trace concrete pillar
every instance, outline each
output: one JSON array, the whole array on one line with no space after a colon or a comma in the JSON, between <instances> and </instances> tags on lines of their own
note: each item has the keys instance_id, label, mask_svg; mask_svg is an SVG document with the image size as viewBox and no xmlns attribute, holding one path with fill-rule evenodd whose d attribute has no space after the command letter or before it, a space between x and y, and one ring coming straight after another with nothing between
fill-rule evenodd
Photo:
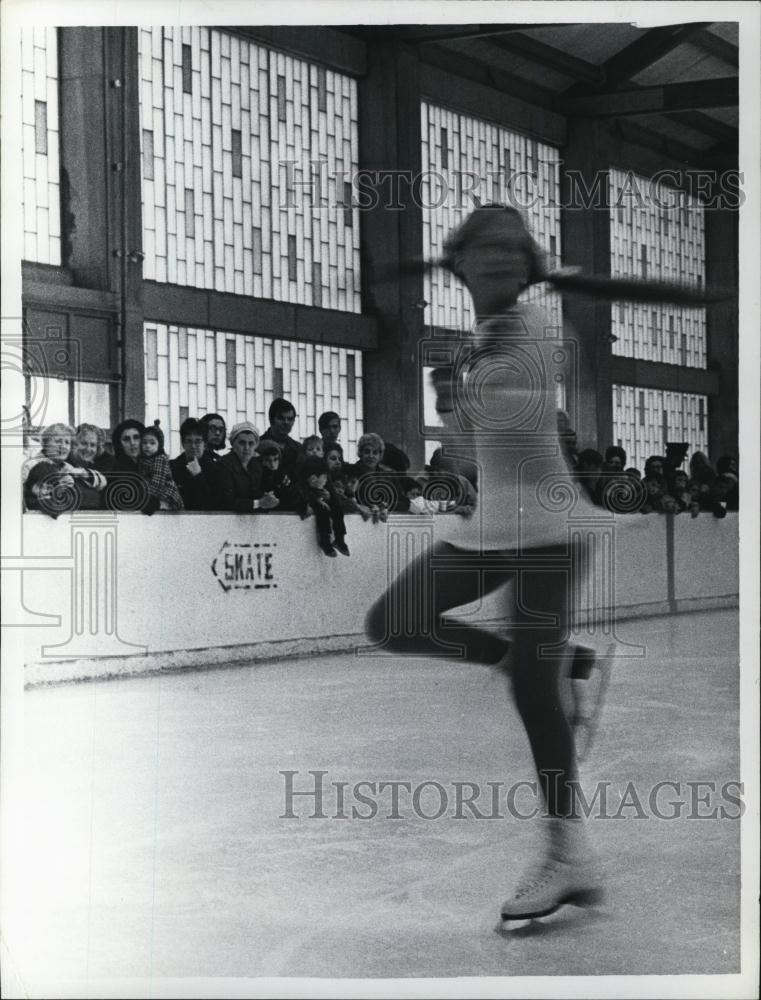
<instances>
[{"instance_id":1,"label":"concrete pillar","mask_svg":"<svg viewBox=\"0 0 761 1000\"><path fill-rule=\"evenodd\" d=\"M610 275L610 228L607 173L610 163L606 150L605 133L600 123L593 120L578 119L569 127L568 141L562 152L561 189L562 194L561 231L563 264L579 266L586 273ZM565 296L563 306L564 320L572 326L577 342L578 372L567 389L567 407L577 433L579 449L592 447L602 451L612 442L610 303L579 296Z\"/></svg>"},{"instance_id":2,"label":"concrete pillar","mask_svg":"<svg viewBox=\"0 0 761 1000\"><path fill-rule=\"evenodd\" d=\"M707 366L719 374L718 394L708 399L708 443L709 457L714 461L723 454L738 455L738 386L739 330L738 302L736 297L707 307ZM705 212L706 285L733 288L738 288L738 214L735 210L710 205ZM758 330L749 331L746 335L757 336Z\"/></svg>"},{"instance_id":3,"label":"concrete pillar","mask_svg":"<svg viewBox=\"0 0 761 1000\"><path fill-rule=\"evenodd\" d=\"M360 147L359 163L362 171L378 172L371 187L378 195L371 207L360 211L363 300L363 310L379 317L379 343L378 350L364 355L364 422L366 431L374 431L406 451L415 467L423 467L424 441L419 424L420 373L418 367L418 343L423 334L423 275L402 273L399 268L401 261L422 256L422 216L418 191L421 166L420 97L418 59L414 51L396 43L369 43L367 49L367 74L360 80L359 95Z\"/></svg>"}]
</instances>

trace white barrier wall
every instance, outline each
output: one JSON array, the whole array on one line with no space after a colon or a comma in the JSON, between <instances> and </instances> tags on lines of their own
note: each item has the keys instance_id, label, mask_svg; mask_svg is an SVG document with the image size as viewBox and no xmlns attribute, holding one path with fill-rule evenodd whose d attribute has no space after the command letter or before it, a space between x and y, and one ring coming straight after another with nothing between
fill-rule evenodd
<instances>
[{"instance_id":1,"label":"white barrier wall","mask_svg":"<svg viewBox=\"0 0 761 1000\"><path fill-rule=\"evenodd\" d=\"M313 522L286 515L153 515L82 512L53 519L30 513L23 518L24 549L20 614L24 615L27 682L107 675L349 648L362 640L364 614L394 576L432 540L435 519L392 514L387 525L371 525L354 516L347 520L351 557L327 558L317 547ZM682 599L727 598L737 594L737 518L636 516L628 522L632 530L616 531L611 549L600 543L581 611L615 606L617 615L674 611ZM502 608L498 592L459 614L499 625ZM668 552L675 551L671 577Z\"/></svg>"},{"instance_id":2,"label":"white barrier wall","mask_svg":"<svg viewBox=\"0 0 761 1000\"><path fill-rule=\"evenodd\" d=\"M685 603L695 599L715 598L739 594L739 539L737 514L728 514L724 520L718 520L711 516L699 516L695 521L680 517L674 518L674 582L677 600Z\"/></svg>"}]
</instances>

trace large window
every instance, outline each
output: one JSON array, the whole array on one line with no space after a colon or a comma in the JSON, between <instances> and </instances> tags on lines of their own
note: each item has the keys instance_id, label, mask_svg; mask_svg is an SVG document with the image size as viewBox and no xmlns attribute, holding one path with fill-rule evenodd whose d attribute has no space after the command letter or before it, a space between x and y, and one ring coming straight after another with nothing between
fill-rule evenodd
<instances>
[{"instance_id":1,"label":"large window","mask_svg":"<svg viewBox=\"0 0 761 1000\"><path fill-rule=\"evenodd\" d=\"M476 197L481 203L494 202L512 204L523 212L532 233L549 258L550 267L559 263L561 255L559 182L560 154L558 149L490 122L468 116L446 108L424 102L421 106L423 179L422 188L424 255L428 258L440 257L446 235L473 210ZM470 299L463 285L446 272L436 271L425 278L425 321L428 326L465 330L473 321ZM562 297L539 284L524 293L527 300L542 302L557 328L562 324Z\"/></svg>"},{"instance_id":2,"label":"large window","mask_svg":"<svg viewBox=\"0 0 761 1000\"><path fill-rule=\"evenodd\" d=\"M664 455L666 442L688 443L690 455L696 451L707 451L708 431L707 396L640 388L634 386L613 384L613 441L626 450L629 464L643 470L646 459L651 455Z\"/></svg>"},{"instance_id":3,"label":"large window","mask_svg":"<svg viewBox=\"0 0 761 1000\"><path fill-rule=\"evenodd\" d=\"M704 209L700 201L661 182L613 168L609 173L611 253L611 275L654 278L699 286L705 282ZM663 305L613 304L611 314L612 333L617 339L613 346L613 353L627 357L697 368L706 368L706 309Z\"/></svg>"},{"instance_id":4,"label":"large window","mask_svg":"<svg viewBox=\"0 0 761 1000\"><path fill-rule=\"evenodd\" d=\"M362 432L362 354L358 350L147 322L144 326L146 381L146 422L159 418L172 452L179 451L178 425L188 416L201 416L207 412L219 412L229 425L244 420L251 420L261 433L268 428L267 410L274 397L285 397L293 403L298 413L293 433L298 439L316 433L319 414L330 409L342 417L341 442L348 462L356 460L356 443Z\"/></svg>"},{"instance_id":5,"label":"large window","mask_svg":"<svg viewBox=\"0 0 761 1000\"><path fill-rule=\"evenodd\" d=\"M360 313L359 218L351 196L351 182L358 165L357 86L352 78L223 31L199 27L141 29L139 37L144 276L157 281Z\"/></svg>"},{"instance_id":6,"label":"large window","mask_svg":"<svg viewBox=\"0 0 761 1000\"><path fill-rule=\"evenodd\" d=\"M31 27L21 29L21 57L22 79L21 91L22 121L21 152L23 167L23 183L22 194L24 228L24 259L40 263L61 264L59 136L57 32L55 28Z\"/></svg>"}]
</instances>

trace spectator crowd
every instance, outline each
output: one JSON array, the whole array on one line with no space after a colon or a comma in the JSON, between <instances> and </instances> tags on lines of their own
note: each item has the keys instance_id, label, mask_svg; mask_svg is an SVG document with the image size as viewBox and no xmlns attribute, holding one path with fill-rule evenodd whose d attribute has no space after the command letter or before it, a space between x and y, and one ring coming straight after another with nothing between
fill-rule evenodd
<instances>
[{"instance_id":1,"label":"spectator crowd","mask_svg":"<svg viewBox=\"0 0 761 1000\"><path fill-rule=\"evenodd\" d=\"M595 449L578 450L575 434L565 413L558 411L558 429L568 462L577 478L595 504L617 513L635 512L676 514L687 511L693 518L702 512L710 512L721 519L729 511L737 511L739 506L739 468L737 458L729 455L722 455L714 466L702 451L692 453L686 471L684 467L689 447L686 443L666 444L666 455L650 455L645 462L643 470L627 465L627 452L620 446L607 447L604 456Z\"/></svg>"},{"instance_id":2,"label":"spectator crowd","mask_svg":"<svg viewBox=\"0 0 761 1000\"><path fill-rule=\"evenodd\" d=\"M354 462L348 462L340 442L341 416L331 410L320 415L315 432L300 443L291 436L297 414L292 403L280 397L269 408L269 427L261 436L253 423L244 420L228 429L223 416L213 413L186 419L180 427L181 453L170 460L158 420L147 426L134 418L120 422L107 441L104 430L86 422L76 428L57 422L40 432L41 451L26 460L23 469L24 504L27 510L41 510L54 517L77 508L137 511L224 511L262 515L272 512L287 512L314 519L318 545L327 556L348 555L345 514L359 514L364 520L384 521L392 511L416 514L473 513L478 491L477 466L463 447L436 450L422 473L410 474L410 461L403 451L372 432L360 436ZM712 513L719 518L738 508L738 460L723 455L714 467L703 452L695 452L684 470L688 445L667 445L666 456L650 455L642 471L628 466L625 449L611 445L603 455L594 449L579 450L566 413L558 412L558 433L572 474L596 505L618 513Z\"/></svg>"}]
</instances>

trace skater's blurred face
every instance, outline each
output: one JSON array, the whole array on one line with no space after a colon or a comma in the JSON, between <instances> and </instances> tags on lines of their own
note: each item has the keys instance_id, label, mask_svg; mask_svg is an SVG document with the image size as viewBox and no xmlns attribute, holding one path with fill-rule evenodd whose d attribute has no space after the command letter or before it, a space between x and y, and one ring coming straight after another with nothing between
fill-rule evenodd
<instances>
[{"instance_id":1,"label":"skater's blurred face","mask_svg":"<svg viewBox=\"0 0 761 1000\"><path fill-rule=\"evenodd\" d=\"M202 434L191 433L182 438L182 444L185 455L188 460L199 459L203 456L205 448L205 442Z\"/></svg>"},{"instance_id":2,"label":"skater's blurred face","mask_svg":"<svg viewBox=\"0 0 761 1000\"><path fill-rule=\"evenodd\" d=\"M249 431L241 431L235 437L232 448L243 466L247 467L250 460L254 457L255 451L258 441L255 435Z\"/></svg>"},{"instance_id":3,"label":"skater's blurred face","mask_svg":"<svg viewBox=\"0 0 761 1000\"><path fill-rule=\"evenodd\" d=\"M366 470L374 471L380 463L382 456L382 451L375 443L365 443L359 450L359 462Z\"/></svg>"},{"instance_id":4,"label":"skater's blurred face","mask_svg":"<svg viewBox=\"0 0 761 1000\"><path fill-rule=\"evenodd\" d=\"M120 439L120 444L124 454L127 458L135 459L139 456L141 439L140 432L134 428L127 428L122 433Z\"/></svg>"},{"instance_id":5,"label":"skater's blurred face","mask_svg":"<svg viewBox=\"0 0 761 1000\"><path fill-rule=\"evenodd\" d=\"M459 248L454 259L455 271L468 286L478 317L483 318L500 312L514 303L528 283L531 266L530 258L525 246L526 234L520 219L510 212L494 212L488 214L466 244Z\"/></svg>"}]
</instances>

